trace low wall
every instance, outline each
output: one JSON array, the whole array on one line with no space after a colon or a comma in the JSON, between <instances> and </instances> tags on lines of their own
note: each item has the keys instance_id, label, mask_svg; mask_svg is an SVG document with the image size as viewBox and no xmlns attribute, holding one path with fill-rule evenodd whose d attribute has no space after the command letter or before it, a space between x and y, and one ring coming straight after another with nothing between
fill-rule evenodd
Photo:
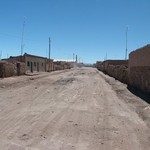
<instances>
[{"instance_id":1,"label":"low wall","mask_svg":"<svg viewBox=\"0 0 150 150\"><path fill-rule=\"evenodd\" d=\"M96 65L97 69L111 76L120 81L124 83L128 83L127 84L129 83L128 70L128 60L107 60L103 62L97 62Z\"/></svg>"},{"instance_id":2,"label":"low wall","mask_svg":"<svg viewBox=\"0 0 150 150\"><path fill-rule=\"evenodd\" d=\"M128 66L128 60L107 60L103 62L103 71L105 72L106 71L107 73L109 65L118 66Z\"/></svg>"},{"instance_id":3,"label":"low wall","mask_svg":"<svg viewBox=\"0 0 150 150\"><path fill-rule=\"evenodd\" d=\"M9 77L14 76L21 75L25 74L25 64L23 63L13 63L15 64L3 61L0 61L0 78Z\"/></svg>"},{"instance_id":4,"label":"low wall","mask_svg":"<svg viewBox=\"0 0 150 150\"><path fill-rule=\"evenodd\" d=\"M97 61L95 65L95 66L98 70L102 70L101 67L101 66L103 62L99 61Z\"/></svg>"},{"instance_id":5,"label":"low wall","mask_svg":"<svg viewBox=\"0 0 150 150\"><path fill-rule=\"evenodd\" d=\"M128 71L128 67L124 65L109 65L107 69L106 70L107 74L124 83L128 84L129 82Z\"/></svg>"},{"instance_id":6,"label":"low wall","mask_svg":"<svg viewBox=\"0 0 150 150\"><path fill-rule=\"evenodd\" d=\"M62 61L58 61L54 62L54 71L57 70L71 69L72 68L71 63Z\"/></svg>"}]
</instances>

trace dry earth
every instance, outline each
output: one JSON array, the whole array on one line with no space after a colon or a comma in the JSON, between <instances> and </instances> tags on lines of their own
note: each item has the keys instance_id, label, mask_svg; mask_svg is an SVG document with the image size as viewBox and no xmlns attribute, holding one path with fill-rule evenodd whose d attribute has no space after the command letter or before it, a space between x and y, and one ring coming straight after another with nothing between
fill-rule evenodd
<instances>
[{"instance_id":1,"label":"dry earth","mask_svg":"<svg viewBox=\"0 0 150 150\"><path fill-rule=\"evenodd\" d=\"M150 105L127 90L127 86L100 72L93 68L74 68L74 69L49 73L44 73L34 76L29 76L13 77L0 80L0 150L150 150Z\"/></svg>"}]
</instances>

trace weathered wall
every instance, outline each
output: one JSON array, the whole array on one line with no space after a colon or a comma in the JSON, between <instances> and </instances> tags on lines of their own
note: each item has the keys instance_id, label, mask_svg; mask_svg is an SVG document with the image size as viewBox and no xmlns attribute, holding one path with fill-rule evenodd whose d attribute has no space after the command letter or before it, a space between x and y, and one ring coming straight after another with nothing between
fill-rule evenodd
<instances>
[{"instance_id":1,"label":"weathered wall","mask_svg":"<svg viewBox=\"0 0 150 150\"><path fill-rule=\"evenodd\" d=\"M71 67L71 63L63 61L57 61L55 62L54 63L54 72L55 70L59 70L70 69Z\"/></svg>"},{"instance_id":2,"label":"weathered wall","mask_svg":"<svg viewBox=\"0 0 150 150\"><path fill-rule=\"evenodd\" d=\"M124 65L109 65L107 69L107 74L124 83L129 83L128 71L128 67Z\"/></svg>"},{"instance_id":3,"label":"weathered wall","mask_svg":"<svg viewBox=\"0 0 150 150\"><path fill-rule=\"evenodd\" d=\"M4 62L0 61L0 78L3 78L3 63Z\"/></svg>"},{"instance_id":4,"label":"weathered wall","mask_svg":"<svg viewBox=\"0 0 150 150\"><path fill-rule=\"evenodd\" d=\"M103 71L105 72L106 70L106 74L109 70L108 69L109 65L118 66L122 66L120 65L127 66L128 66L128 60L107 60L103 62Z\"/></svg>"},{"instance_id":5,"label":"weathered wall","mask_svg":"<svg viewBox=\"0 0 150 150\"><path fill-rule=\"evenodd\" d=\"M13 76L26 74L25 73L25 64L23 63L13 63L15 64L3 61L1 61L0 64L0 76L1 78Z\"/></svg>"},{"instance_id":6,"label":"weathered wall","mask_svg":"<svg viewBox=\"0 0 150 150\"><path fill-rule=\"evenodd\" d=\"M136 50L136 51L131 52L129 55L129 69L130 85L131 85L142 90L142 91L149 92L150 94L150 45L148 45L144 47Z\"/></svg>"},{"instance_id":7,"label":"weathered wall","mask_svg":"<svg viewBox=\"0 0 150 150\"><path fill-rule=\"evenodd\" d=\"M147 45L134 51L129 54L129 62L125 60L109 60L102 62L97 62L96 65L97 68L107 74L121 81L122 82L126 83L143 91L146 92L150 93L150 45Z\"/></svg>"},{"instance_id":8,"label":"weathered wall","mask_svg":"<svg viewBox=\"0 0 150 150\"><path fill-rule=\"evenodd\" d=\"M52 58L49 62L49 59L47 59L46 64L46 72L49 72L54 71L53 62Z\"/></svg>"},{"instance_id":9,"label":"weathered wall","mask_svg":"<svg viewBox=\"0 0 150 150\"><path fill-rule=\"evenodd\" d=\"M26 68L26 72L35 72L33 71L41 72L45 72L46 70L46 58L42 57L35 56L27 54L25 54L25 58Z\"/></svg>"},{"instance_id":10,"label":"weathered wall","mask_svg":"<svg viewBox=\"0 0 150 150\"><path fill-rule=\"evenodd\" d=\"M128 70L128 60L107 60L103 62L97 62L96 65L97 68L105 73L115 78L120 81L125 83L129 83Z\"/></svg>"},{"instance_id":11,"label":"weathered wall","mask_svg":"<svg viewBox=\"0 0 150 150\"><path fill-rule=\"evenodd\" d=\"M102 71L102 67L101 69L102 65L102 62L101 61L97 61L95 65L95 66L97 69Z\"/></svg>"},{"instance_id":12,"label":"weathered wall","mask_svg":"<svg viewBox=\"0 0 150 150\"><path fill-rule=\"evenodd\" d=\"M134 51L129 54L129 67L140 66L150 66L150 45L147 45Z\"/></svg>"},{"instance_id":13,"label":"weathered wall","mask_svg":"<svg viewBox=\"0 0 150 150\"><path fill-rule=\"evenodd\" d=\"M24 75L26 72L26 67L25 63L20 62L22 63L18 62L16 63L17 67L17 75ZM20 67L19 68L19 66L20 66Z\"/></svg>"}]
</instances>

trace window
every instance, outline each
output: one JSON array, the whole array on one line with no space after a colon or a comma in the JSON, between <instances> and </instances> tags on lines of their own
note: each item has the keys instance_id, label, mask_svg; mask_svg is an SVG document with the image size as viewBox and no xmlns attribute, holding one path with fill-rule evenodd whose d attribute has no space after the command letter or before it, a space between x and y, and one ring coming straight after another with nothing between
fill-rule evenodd
<instances>
[{"instance_id":1,"label":"window","mask_svg":"<svg viewBox=\"0 0 150 150\"><path fill-rule=\"evenodd\" d=\"M30 66L30 62L28 60L27 65L28 66Z\"/></svg>"}]
</instances>

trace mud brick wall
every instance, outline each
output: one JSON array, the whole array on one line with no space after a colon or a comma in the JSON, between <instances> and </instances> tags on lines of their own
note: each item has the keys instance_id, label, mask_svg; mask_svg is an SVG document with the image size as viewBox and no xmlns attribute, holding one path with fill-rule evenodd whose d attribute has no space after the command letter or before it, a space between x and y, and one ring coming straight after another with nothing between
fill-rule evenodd
<instances>
[{"instance_id":1,"label":"mud brick wall","mask_svg":"<svg viewBox=\"0 0 150 150\"><path fill-rule=\"evenodd\" d=\"M72 67L71 68L71 63L67 62L65 62L64 67L64 69L71 69Z\"/></svg>"},{"instance_id":2,"label":"mud brick wall","mask_svg":"<svg viewBox=\"0 0 150 150\"><path fill-rule=\"evenodd\" d=\"M128 68L127 66L123 65L109 65L107 69L107 74L124 83L128 84L129 83Z\"/></svg>"},{"instance_id":3,"label":"mud brick wall","mask_svg":"<svg viewBox=\"0 0 150 150\"><path fill-rule=\"evenodd\" d=\"M120 81L124 83L128 83L127 84L129 83L128 68L128 60L106 60L108 61L101 62L97 62L96 66L98 70L99 70L111 76Z\"/></svg>"},{"instance_id":4,"label":"mud brick wall","mask_svg":"<svg viewBox=\"0 0 150 150\"><path fill-rule=\"evenodd\" d=\"M146 45L146 46L141 48L134 51L129 54L129 71L130 81L130 85L131 85L137 88L142 90L142 91L150 93L150 45Z\"/></svg>"},{"instance_id":5,"label":"mud brick wall","mask_svg":"<svg viewBox=\"0 0 150 150\"><path fill-rule=\"evenodd\" d=\"M49 61L47 58L46 65L46 72L47 72L51 71L49 72L54 71L54 65L53 67L54 63L53 65L53 60Z\"/></svg>"},{"instance_id":6,"label":"mud brick wall","mask_svg":"<svg viewBox=\"0 0 150 150\"><path fill-rule=\"evenodd\" d=\"M46 58L32 55L26 54L25 53L25 58L26 68L26 72L45 72L46 70Z\"/></svg>"},{"instance_id":7,"label":"mud brick wall","mask_svg":"<svg viewBox=\"0 0 150 150\"><path fill-rule=\"evenodd\" d=\"M53 68L54 71L61 70L63 70L63 67L59 65L54 63Z\"/></svg>"},{"instance_id":8,"label":"mud brick wall","mask_svg":"<svg viewBox=\"0 0 150 150\"><path fill-rule=\"evenodd\" d=\"M54 72L55 70L59 70L70 69L71 68L71 64L68 62L61 61L58 61L54 62Z\"/></svg>"},{"instance_id":9,"label":"mud brick wall","mask_svg":"<svg viewBox=\"0 0 150 150\"><path fill-rule=\"evenodd\" d=\"M15 64L3 61L1 61L0 64L0 78L9 77L14 76L21 75L25 74L25 64L23 63L13 63ZM19 67L17 67L17 64L19 64Z\"/></svg>"},{"instance_id":10,"label":"mud brick wall","mask_svg":"<svg viewBox=\"0 0 150 150\"><path fill-rule=\"evenodd\" d=\"M20 65L20 72L19 70L20 74L18 75L24 75L26 71L26 67L25 63L19 63Z\"/></svg>"},{"instance_id":11,"label":"mud brick wall","mask_svg":"<svg viewBox=\"0 0 150 150\"><path fill-rule=\"evenodd\" d=\"M103 62L103 71L107 73L109 71L108 68L109 65L119 66L124 65L124 66L128 66L128 60L107 60Z\"/></svg>"},{"instance_id":12,"label":"mud brick wall","mask_svg":"<svg viewBox=\"0 0 150 150\"><path fill-rule=\"evenodd\" d=\"M1 68L0 66L1 70L0 69L1 74L0 72L1 76L0 75L1 78L13 76L17 75L17 69L16 65L15 65L11 63L5 62L1 62L1 66L0 64Z\"/></svg>"},{"instance_id":13,"label":"mud brick wall","mask_svg":"<svg viewBox=\"0 0 150 150\"><path fill-rule=\"evenodd\" d=\"M0 78L3 78L3 64L0 60Z\"/></svg>"},{"instance_id":14,"label":"mud brick wall","mask_svg":"<svg viewBox=\"0 0 150 150\"><path fill-rule=\"evenodd\" d=\"M95 67L99 70L103 70L101 69L102 65L102 62L101 61L97 61L95 65Z\"/></svg>"}]
</instances>

